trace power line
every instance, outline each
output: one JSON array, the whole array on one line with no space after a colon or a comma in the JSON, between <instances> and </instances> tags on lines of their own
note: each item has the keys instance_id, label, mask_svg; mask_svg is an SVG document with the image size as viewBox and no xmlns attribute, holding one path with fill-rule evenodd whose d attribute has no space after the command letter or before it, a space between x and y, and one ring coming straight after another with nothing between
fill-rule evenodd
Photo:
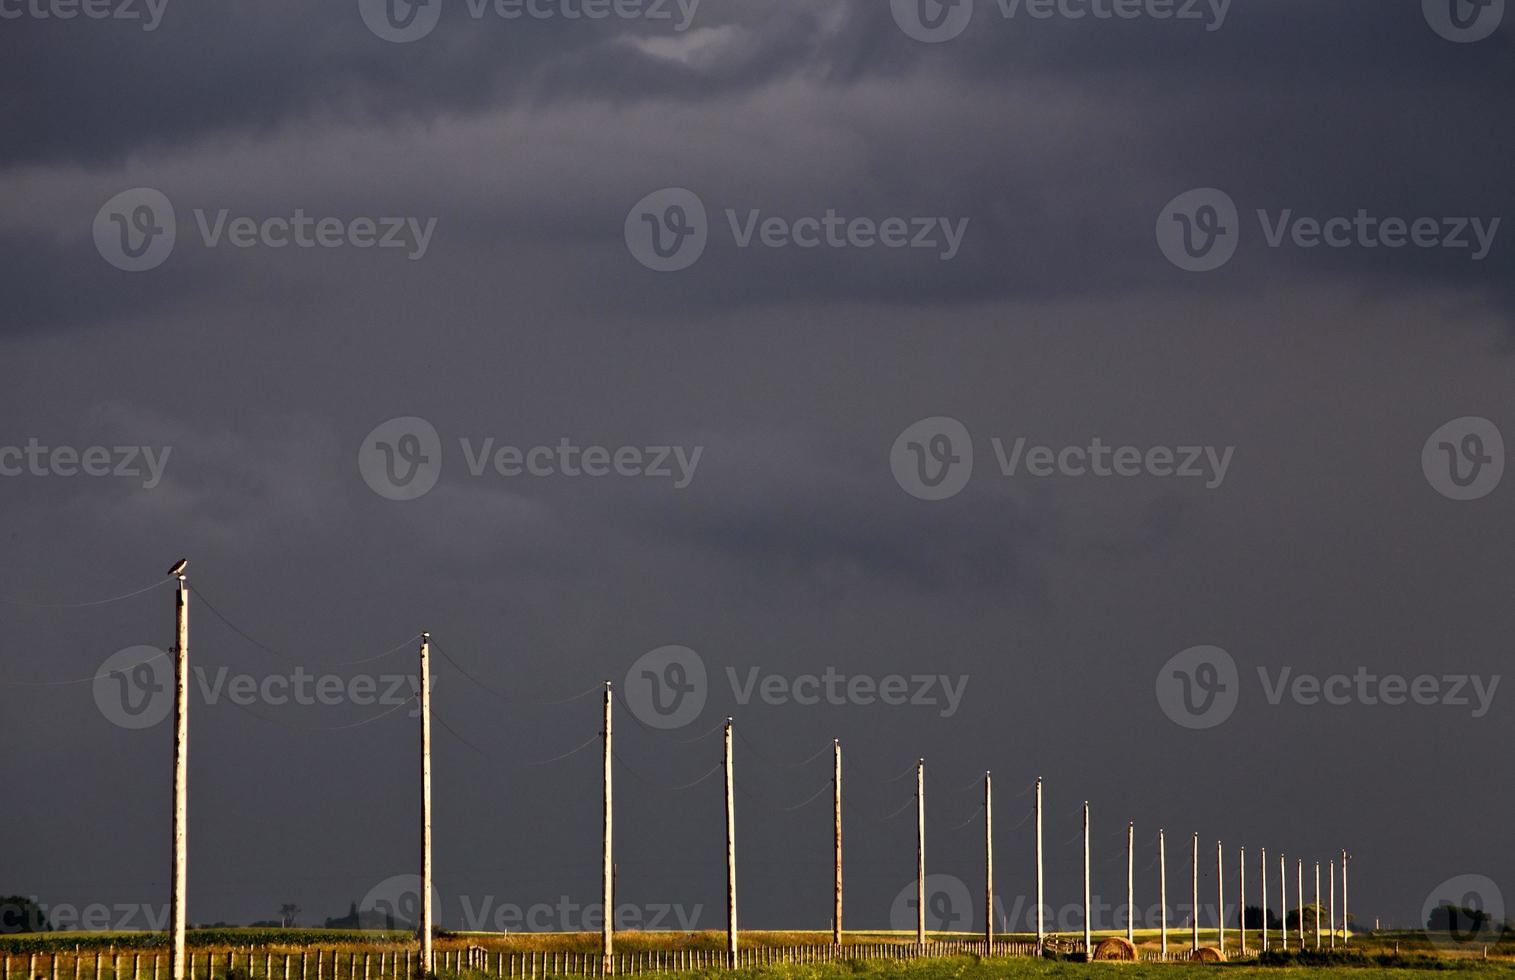
<instances>
[{"instance_id":1,"label":"power line","mask_svg":"<svg viewBox=\"0 0 1515 980\"><path fill-rule=\"evenodd\" d=\"M100 599L75 602L54 603L50 602L39 602L13 597L0 596L0 604L43 609L78 609L99 606L134 598L174 581L174 578L160 578L152 584L132 591Z\"/></svg>"}]
</instances>

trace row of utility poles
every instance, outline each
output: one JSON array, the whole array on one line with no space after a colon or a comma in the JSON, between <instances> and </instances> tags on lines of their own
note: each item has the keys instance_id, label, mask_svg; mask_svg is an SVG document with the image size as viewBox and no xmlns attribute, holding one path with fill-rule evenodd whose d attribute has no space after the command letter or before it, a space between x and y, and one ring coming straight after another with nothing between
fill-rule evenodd
<instances>
[{"instance_id":1,"label":"row of utility poles","mask_svg":"<svg viewBox=\"0 0 1515 980\"><path fill-rule=\"evenodd\" d=\"M189 591L182 561L169 573L177 577L174 706L174 791L170 961L169 980L185 980L185 907L187 872L187 715L189 684ZM434 974L432 887L432 825L430 633L420 634L419 677L422 818L419 947L419 969L427 976ZM602 956L604 973L613 971L614 909L612 685L606 681L603 702ZM737 908L732 718L724 723L723 765L725 780L727 962L734 967L737 961ZM832 941L842 942L843 904L842 819L842 746L833 740L834 878ZM916 763L916 943L926 943L925 759ZM994 912L992 774L984 773L985 859L985 943L994 940ZM1038 947L1047 942L1044 888L1042 779L1035 783L1036 931ZM1088 802L1084 803L1084 939L1086 951L1092 951L1090 813ZM1127 827L1127 940L1134 942L1134 823ZM1164 956L1168 951L1167 863L1164 831L1158 833L1162 917L1161 944ZM1199 835L1194 834L1191 867L1193 891L1192 949L1199 950ZM1225 940L1224 848L1217 842L1217 869L1219 937L1222 948ZM1298 944L1304 948L1304 863L1299 861L1297 873ZM1266 851L1262 851L1262 949L1269 949ZM1342 941L1347 942L1347 853L1341 852ZM1241 943L1246 953L1245 853L1243 848L1240 867ZM1320 864L1315 864L1315 945L1320 946ZM1330 941L1333 948L1337 934L1335 908L1335 861L1331 863ZM1280 921L1287 922L1286 862L1280 854L1279 869L1284 914ZM1279 938L1283 948L1288 949L1287 927Z\"/></svg>"}]
</instances>

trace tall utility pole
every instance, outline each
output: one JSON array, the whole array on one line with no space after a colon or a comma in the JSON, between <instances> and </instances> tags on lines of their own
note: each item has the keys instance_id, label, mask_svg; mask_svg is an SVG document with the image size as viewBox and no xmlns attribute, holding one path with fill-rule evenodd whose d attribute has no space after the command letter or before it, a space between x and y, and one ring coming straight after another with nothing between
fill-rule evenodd
<instances>
[{"instance_id":1,"label":"tall utility pole","mask_svg":"<svg viewBox=\"0 0 1515 980\"><path fill-rule=\"evenodd\" d=\"M1043 854L1043 806L1042 777L1037 777L1035 790L1036 878L1036 902L1037 942L1038 952L1045 946L1044 871ZM1343 865L1345 883L1345 861Z\"/></svg>"},{"instance_id":2,"label":"tall utility pole","mask_svg":"<svg viewBox=\"0 0 1515 980\"><path fill-rule=\"evenodd\" d=\"M1303 896L1303 859L1297 859L1297 883L1296 898L1297 920L1297 936L1300 950L1305 951L1305 934Z\"/></svg>"},{"instance_id":3,"label":"tall utility pole","mask_svg":"<svg viewBox=\"0 0 1515 980\"><path fill-rule=\"evenodd\" d=\"M1336 943L1337 927L1335 913L1336 904L1335 900L1336 896L1335 862L1333 858L1329 864L1328 872L1329 882L1329 914L1330 948L1334 950Z\"/></svg>"},{"instance_id":4,"label":"tall utility pole","mask_svg":"<svg viewBox=\"0 0 1515 980\"><path fill-rule=\"evenodd\" d=\"M1265 953L1268 949L1268 930L1267 863L1266 848L1261 848L1260 854L1261 902L1261 950Z\"/></svg>"},{"instance_id":5,"label":"tall utility pole","mask_svg":"<svg viewBox=\"0 0 1515 980\"><path fill-rule=\"evenodd\" d=\"M842 938L843 900L842 829L842 757L839 739L834 739L834 750L833 800L834 806L834 899L833 922L833 944L840 946Z\"/></svg>"},{"instance_id":6,"label":"tall utility pole","mask_svg":"<svg viewBox=\"0 0 1515 980\"><path fill-rule=\"evenodd\" d=\"M1168 910L1166 864L1165 841L1164 831L1160 828L1158 837L1159 851L1160 886L1161 922L1160 930L1161 940L1161 953L1165 960L1168 952Z\"/></svg>"},{"instance_id":7,"label":"tall utility pole","mask_svg":"<svg viewBox=\"0 0 1515 980\"><path fill-rule=\"evenodd\" d=\"M728 968L735 969L737 962L737 925L735 837L733 764L733 719L728 717L725 724L724 739L727 888L727 954Z\"/></svg>"},{"instance_id":8,"label":"tall utility pole","mask_svg":"<svg viewBox=\"0 0 1515 980\"><path fill-rule=\"evenodd\" d=\"M603 712L603 818L602 873L602 975L609 975L613 970L614 910L613 801L612 685L608 680L605 684Z\"/></svg>"},{"instance_id":9,"label":"tall utility pole","mask_svg":"<svg viewBox=\"0 0 1515 980\"><path fill-rule=\"evenodd\" d=\"M420 915L419 932L420 956L419 968L423 978L435 974L433 957L432 866L431 739L431 705L429 632L422 632L419 653L419 676L422 802L422 864L420 888Z\"/></svg>"},{"instance_id":10,"label":"tall utility pole","mask_svg":"<svg viewBox=\"0 0 1515 980\"><path fill-rule=\"evenodd\" d=\"M1218 945L1221 951L1225 951L1225 915L1224 872L1223 845L1218 840L1216 853L1217 865L1217 890L1218 902L1217 913L1218 935Z\"/></svg>"},{"instance_id":11,"label":"tall utility pole","mask_svg":"<svg viewBox=\"0 0 1515 980\"><path fill-rule=\"evenodd\" d=\"M985 883L986 919L985 931L986 955L992 953L993 933L993 896L994 892L993 869L992 776L987 770L984 779L985 849L986 874Z\"/></svg>"},{"instance_id":12,"label":"tall utility pole","mask_svg":"<svg viewBox=\"0 0 1515 980\"><path fill-rule=\"evenodd\" d=\"M1198 833L1193 833L1191 860L1192 892L1192 942L1191 949L1197 951L1200 947L1198 868L1198 858L1199 854Z\"/></svg>"},{"instance_id":13,"label":"tall utility pole","mask_svg":"<svg viewBox=\"0 0 1515 980\"><path fill-rule=\"evenodd\" d=\"M187 884L187 733L189 686L188 666L189 644L188 609L188 587L182 564L174 566L179 570L176 597L173 787L174 798L172 823L173 853L171 871L171 920L170 980L183 980L185 973L186 888Z\"/></svg>"},{"instance_id":14,"label":"tall utility pole","mask_svg":"<svg viewBox=\"0 0 1515 980\"><path fill-rule=\"evenodd\" d=\"M1129 822L1128 827L1128 855L1127 868L1128 872L1127 891L1127 939L1134 944L1134 919L1135 915L1134 896L1134 822Z\"/></svg>"},{"instance_id":15,"label":"tall utility pole","mask_svg":"<svg viewBox=\"0 0 1515 980\"><path fill-rule=\"evenodd\" d=\"M1239 918L1240 952L1244 957L1247 951L1246 942L1246 884L1245 880L1246 858L1245 848L1241 847L1239 853Z\"/></svg>"},{"instance_id":16,"label":"tall utility pole","mask_svg":"<svg viewBox=\"0 0 1515 980\"><path fill-rule=\"evenodd\" d=\"M925 945L926 925L925 869L925 817L924 794L924 758L918 760L916 778L917 824L917 943L920 947Z\"/></svg>"},{"instance_id":17,"label":"tall utility pole","mask_svg":"<svg viewBox=\"0 0 1515 980\"><path fill-rule=\"evenodd\" d=\"M1092 959L1093 954L1092 939L1092 924L1090 920L1091 904L1091 866L1090 843L1090 810L1088 801L1085 801L1083 825L1084 829L1084 875L1083 898L1084 924L1084 946L1086 959Z\"/></svg>"},{"instance_id":18,"label":"tall utility pole","mask_svg":"<svg viewBox=\"0 0 1515 980\"><path fill-rule=\"evenodd\" d=\"M1286 859L1284 854L1280 852L1279 859L1280 876L1279 877L1281 934L1281 946L1284 951L1288 951L1287 902L1287 891Z\"/></svg>"},{"instance_id":19,"label":"tall utility pole","mask_svg":"<svg viewBox=\"0 0 1515 980\"><path fill-rule=\"evenodd\" d=\"M1318 951L1321 947L1321 892L1320 865L1317 860L1314 867L1315 875L1315 908L1314 912L1315 926L1315 946Z\"/></svg>"},{"instance_id":20,"label":"tall utility pole","mask_svg":"<svg viewBox=\"0 0 1515 980\"><path fill-rule=\"evenodd\" d=\"M1347 894L1348 878L1347 874L1348 868L1348 854L1344 849L1341 853L1342 911L1342 933L1344 946L1349 943L1350 935L1350 928L1348 914L1348 901Z\"/></svg>"}]
</instances>

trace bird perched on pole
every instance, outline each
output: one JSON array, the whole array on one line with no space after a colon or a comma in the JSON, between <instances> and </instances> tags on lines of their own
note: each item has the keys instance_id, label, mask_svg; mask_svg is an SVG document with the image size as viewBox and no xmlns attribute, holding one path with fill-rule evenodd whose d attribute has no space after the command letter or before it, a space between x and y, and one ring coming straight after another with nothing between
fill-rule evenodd
<instances>
[{"instance_id":1,"label":"bird perched on pole","mask_svg":"<svg viewBox=\"0 0 1515 980\"><path fill-rule=\"evenodd\" d=\"M167 571L167 577L177 577L182 575L187 566L187 559L180 559Z\"/></svg>"}]
</instances>

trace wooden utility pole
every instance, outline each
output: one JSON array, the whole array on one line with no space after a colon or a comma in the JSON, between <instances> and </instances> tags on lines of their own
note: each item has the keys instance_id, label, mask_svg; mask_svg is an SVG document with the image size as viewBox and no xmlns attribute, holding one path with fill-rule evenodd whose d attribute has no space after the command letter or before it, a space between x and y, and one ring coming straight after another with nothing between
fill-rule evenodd
<instances>
[{"instance_id":1,"label":"wooden utility pole","mask_svg":"<svg viewBox=\"0 0 1515 980\"><path fill-rule=\"evenodd\" d=\"M1244 957L1247 951L1246 940L1246 886L1245 879L1246 859L1245 848L1241 847L1239 853L1239 917L1240 951Z\"/></svg>"},{"instance_id":2,"label":"wooden utility pole","mask_svg":"<svg viewBox=\"0 0 1515 980\"><path fill-rule=\"evenodd\" d=\"M1288 951L1287 904L1287 888L1286 859L1284 854L1280 852L1279 859L1280 876L1279 883L1280 897L1281 943L1283 951Z\"/></svg>"},{"instance_id":3,"label":"wooden utility pole","mask_svg":"<svg viewBox=\"0 0 1515 980\"><path fill-rule=\"evenodd\" d=\"M1297 883L1296 898L1297 920L1297 935L1300 951L1305 950L1305 934L1303 896L1303 859L1297 859Z\"/></svg>"},{"instance_id":4,"label":"wooden utility pole","mask_svg":"<svg viewBox=\"0 0 1515 980\"><path fill-rule=\"evenodd\" d=\"M726 825L727 901L727 954L728 968L734 969L737 964L737 921L734 794L733 767L733 721L729 716L725 723L724 737L725 801Z\"/></svg>"},{"instance_id":5,"label":"wooden utility pole","mask_svg":"<svg viewBox=\"0 0 1515 980\"><path fill-rule=\"evenodd\" d=\"M419 654L419 675L422 799L422 860L421 864L419 941L420 947L419 970L424 978L435 974L433 954L433 913L431 900L432 876L431 734L431 708L429 632L422 632Z\"/></svg>"},{"instance_id":6,"label":"wooden utility pole","mask_svg":"<svg viewBox=\"0 0 1515 980\"><path fill-rule=\"evenodd\" d=\"M1267 863L1266 848L1261 848L1260 855L1261 901L1261 950L1265 952L1268 950L1268 930Z\"/></svg>"},{"instance_id":7,"label":"wooden utility pole","mask_svg":"<svg viewBox=\"0 0 1515 980\"><path fill-rule=\"evenodd\" d=\"M1350 935L1350 928L1348 914L1348 899L1347 895L1348 879L1348 855L1344 849L1341 853L1342 910L1342 934L1344 947L1349 943Z\"/></svg>"},{"instance_id":8,"label":"wooden utility pole","mask_svg":"<svg viewBox=\"0 0 1515 980\"><path fill-rule=\"evenodd\" d=\"M1084 925L1084 946L1086 959L1093 959L1091 911L1091 866L1090 843L1090 810L1088 801L1085 801L1083 825L1084 829L1084 874L1083 897Z\"/></svg>"},{"instance_id":9,"label":"wooden utility pole","mask_svg":"<svg viewBox=\"0 0 1515 980\"><path fill-rule=\"evenodd\" d=\"M1192 941L1191 950L1198 950L1200 946L1198 870L1198 858L1199 852L1198 833L1193 833L1191 860L1192 892Z\"/></svg>"},{"instance_id":10,"label":"wooden utility pole","mask_svg":"<svg viewBox=\"0 0 1515 980\"><path fill-rule=\"evenodd\" d=\"M1043 804L1042 777L1037 777L1035 790L1036 878L1036 901L1037 945L1039 953L1045 944L1044 868L1043 857ZM1345 861L1344 863L1344 882L1345 880Z\"/></svg>"},{"instance_id":11,"label":"wooden utility pole","mask_svg":"<svg viewBox=\"0 0 1515 980\"><path fill-rule=\"evenodd\" d=\"M923 947L925 943L926 927L925 860L925 817L924 794L924 758L918 760L916 777L917 823L917 945Z\"/></svg>"},{"instance_id":12,"label":"wooden utility pole","mask_svg":"<svg viewBox=\"0 0 1515 980\"><path fill-rule=\"evenodd\" d=\"M175 678L174 697L173 812L172 825L173 849L171 877L170 921L171 925L170 980L183 980L186 968L185 957L187 870L187 735L189 687L188 657L189 652L188 599L187 580L180 566L176 594Z\"/></svg>"},{"instance_id":13,"label":"wooden utility pole","mask_svg":"<svg viewBox=\"0 0 1515 980\"><path fill-rule=\"evenodd\" d=\"M1223 844L1218 840L1216 853L1217 863L1217 889L1218 903L1217 912L1218 934L1218 946L1224 953L1225 945L1225 909Z\"/></svg>"},{"instance_id":14,"label":"wooden utility pole","mask_svg":"<svg viewBox=\"0 0 1515 980\"><path fill-rule=\"evenodd\" d=\"M994 889L993 868L992 775L986 770L984 781L985 849L986 874L985 885L986 919L985 929L986 955L991 954L994 933L993 920L994 911L993 900Z\"/></svg>"},{"instance_id":15,"label":"wooden utility pole","mask_svg":"<svg viewBox=\"0 0 1515 980\"><path fill-rule=\"evenodd\" d=\"M612 685L608 680L605 684L603 708L603 831L602 858L602 976L613 973L614 911L613 802Z\"/></svg>"},{"instance_id":16,"label":"wooden utility pole","mask_svg":"<svg viewBox=\"0 0 1515 980\"><path fill-rule=\"evenodd\" d=\"M842 829L842 757L839 739L834 741L834 774L833 778L834 790L834 886L833 943L840 946L842 939L843 900Z\"/></svg>"},{"instance_id":17,"label":"wooden utility pole","mask_svg":"<svg viewBox=\"0 0 1515 980\"><path fill-rule=\"evenodd\" d=\"M1160 930L1162 955L1165 960L1168 952L1168 911L1166 865L1165 842L1164 830L1160 829L1158 837L1159 849L1161 923Z\"/></svg>"},{"instance_id":18,"label":"wooden utility pole","mask_svg":"<svg viewBox=\"0 0 1515 980\"><path fill-rule=\"evenodd\" d=\"M1134 822L1129 822L1128 827L1128 855L1127 868L1128 872L1127 891L1127 941L1134 943L1134 919L1135 915L1134 896Z\"/></svg>"},{"instance_id":19,"label":"wooden utility pole","mask_svg":"<svg viewBox=\"0 0 1515 980\"><path fill-rule=\"evenodd\" d=\"M1320 865L1317 860L1314 867L1315 875L1315 899L1314 903L1315 935L1315 949L1320 950L1322 941L1321 936L1321 908Z\"/></svg>"}]
</instances>

